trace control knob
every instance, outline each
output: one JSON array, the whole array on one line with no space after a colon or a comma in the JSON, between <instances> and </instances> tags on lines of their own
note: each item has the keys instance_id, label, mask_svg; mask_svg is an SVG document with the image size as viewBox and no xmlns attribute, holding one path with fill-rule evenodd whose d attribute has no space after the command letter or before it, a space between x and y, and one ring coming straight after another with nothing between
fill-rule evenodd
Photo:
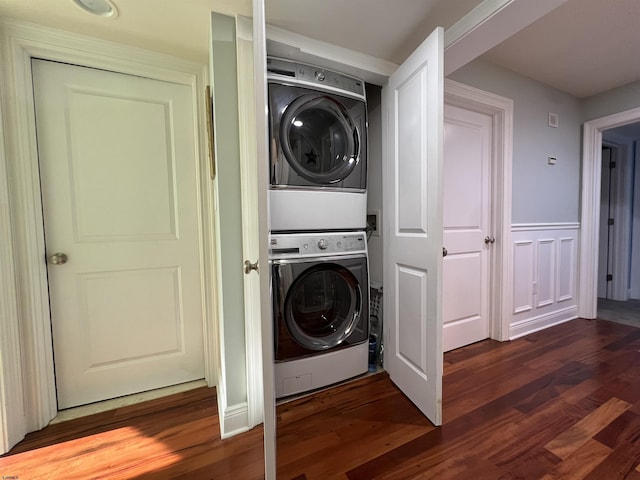
<instances>
[{"instance_id":1,"label":"control knob","mask_svg":"<svg viewBox=\"0 0 640 480\"><path fill-rule=\"evenodd\" d=\"M324 250L325 250L328 248L329 244L329 242L325 239L320 239L317 244L319 249Z\"/></svg>"}]
</instances>

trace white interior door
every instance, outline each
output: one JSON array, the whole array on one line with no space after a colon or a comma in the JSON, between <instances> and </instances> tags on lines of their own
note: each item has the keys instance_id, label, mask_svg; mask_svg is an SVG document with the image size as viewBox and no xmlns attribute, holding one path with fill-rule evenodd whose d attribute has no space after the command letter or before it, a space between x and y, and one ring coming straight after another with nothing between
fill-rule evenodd
<instances>
[{"instance_id":1,"label":"white interior door","mask_svg":"<svg viewBox=\"0 0 640 480\"><path fill-rule=\"evenodd\" d=\"M386 230L385 259L385 317L387 321L387 348L386 365L392 380L436 426L441 424L442 377L442 314L441 310L442 258L442 200L443 64L443 30L438 27L392 75L384 89L387 109L385 180L384 185Z\"/></svg>"},{"instance_id":2,"label":"white interior door","mask_svg":"<svg viewBox=\"0 0 640 480\"><path fill-rule=\"evenodd\" d=\"M33 66L36 117L47 256L58 403L59 409L194 380L204 377L202 298L194 118L189 87L139 77L34 59ZM68 257L66 263L54 255L60 251Z\"/></svg>"},{"instance_id":3,"label":"white interior door","mask_svg":"<svg viewBox=\"0 0 640 480\"><path fill-rule=\"evenodd\" d=\"M443 207L444 244L448 254L443 260L443 350L447 351L488 338L489 334L489 321L490 250L495 241L491 228L491 162L492 116L450 105L445 105L444 114Z\"/></svg>"}]
</instances>

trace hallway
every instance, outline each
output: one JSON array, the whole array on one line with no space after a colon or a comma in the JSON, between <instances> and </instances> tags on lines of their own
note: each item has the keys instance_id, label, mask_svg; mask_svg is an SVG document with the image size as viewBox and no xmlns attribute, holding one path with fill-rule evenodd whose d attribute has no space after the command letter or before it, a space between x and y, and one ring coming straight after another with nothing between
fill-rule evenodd
<instances>
[{"instance_id":1,"label":"hallway","mask_svg":"<svg viewBox=\"0 0 640 480\"><path fill-rule=\"evenodd\" d=\"M598 319L607 320L627 325L640 327L640 300L631 299L626 301L618 301L599 298L598 301Z\"/></svg>"}]
</instances>

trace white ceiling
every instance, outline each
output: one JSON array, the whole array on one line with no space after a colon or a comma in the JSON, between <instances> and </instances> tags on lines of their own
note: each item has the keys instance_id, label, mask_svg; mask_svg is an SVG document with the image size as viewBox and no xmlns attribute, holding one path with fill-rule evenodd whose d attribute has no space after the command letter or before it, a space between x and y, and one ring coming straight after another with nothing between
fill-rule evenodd
<instances>
[{"instance_id":1,"label":"white ceiling","mask_svg":"<svg viewBox=\"0 0 640 480\"><path fill-rule=\"evenodd\" d=\"M640 63L636 59L640 46L640 0L569 0L560 7L484 55L490 61L579 97L589 96L640 79ZM482 1L476 0L266 0L267 19L269 23L307 36L352 49L399 64L437 24L448 27ZM0 0L0 15L38 23L145 48L150 48L203 63L207 62L209 11L214 10L222 13L251 15L251 0L111 0L117 5L120 15L114 20L93 17L80 10L71 0Z\"/></svg>"},{"instance_id":2,"label":"white ceiling","mask_svg":"<svg viewBox=\"0 0 640 480\"><path fill-rule=\"evenodd\" d=\"M640 0L570 0L552 12L518 33L483 56L488 60L580 98L587 97L640 79L640 63L637 58L640 47Z\"/></svg>"},{"instance_id":3,"label":"white ceiling","mask_svg":"<svg viewBox=\"0 0 640 480\"><path fill-rule=\"evenodd\" d=\"M0 0L0 16L23 20L139 47L158 51L202 63L208 62L208 51L210 14L211 10L229 14L239 13L247 16L251 15L251 0L112 0L120 14L115 20L93 16L83 11L71 0Z\"/></svg>"},{"instance_id":4,"label":"white ceiling","mask_svg":"<svg viewBox=\"0 0 640 480\"><path fill-rule=\"evenodd\" d=\"M438 26L449 27L479 4L481 0L316 0L265 0L267 23L308 37L339 45L363 53L399 64Z\"/></svg>"}]
</instances>

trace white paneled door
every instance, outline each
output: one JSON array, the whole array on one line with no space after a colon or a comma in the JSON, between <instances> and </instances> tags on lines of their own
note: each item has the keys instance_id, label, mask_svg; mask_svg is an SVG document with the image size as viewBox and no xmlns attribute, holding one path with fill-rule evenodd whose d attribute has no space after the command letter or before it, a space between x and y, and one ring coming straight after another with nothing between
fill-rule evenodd
<instances>
[{"instance_id":1,"label":"white paneled door","mask_svg":"<svg viewBox=\"0 0 640 480\"><path fill-rule=\"evenodd\" d=\"M191 91L189 87L150 79L48 61L33 60L33 69L36 115L57 388L59 409L203 378L204 374L201 268L198 212L196 139Z\"/></svg>"},{"instance_id":2,"label":"white paneled door","mask_svg":"<svg viewBox=\"0 0 640 480\"><path fill-rule=\"evenodd\" d=\"M443 78L443 31L438 27L392 75L384 89L387 107L385 180L384 185L386 230L388 240L385 246L385 316L388 327L386 365L392 380L436 426L442 422L442 320L441 313L442 219L441 199L442 173Z\"/></svg>"},{"instance_id":3,"label":"white paneled door","mask_svg":"<svg viewBox=\"0 0 640 480\"><path fill-rule=\"evenodd\" d=\"M451 105L445 105L444 124L443 207L444 245L448 252L443 262L443 350L447 351L488 338L489 334L489 320L490 254L495 241L491 227L491 194L492 116Z\"/></svg>"}]
</instances>

